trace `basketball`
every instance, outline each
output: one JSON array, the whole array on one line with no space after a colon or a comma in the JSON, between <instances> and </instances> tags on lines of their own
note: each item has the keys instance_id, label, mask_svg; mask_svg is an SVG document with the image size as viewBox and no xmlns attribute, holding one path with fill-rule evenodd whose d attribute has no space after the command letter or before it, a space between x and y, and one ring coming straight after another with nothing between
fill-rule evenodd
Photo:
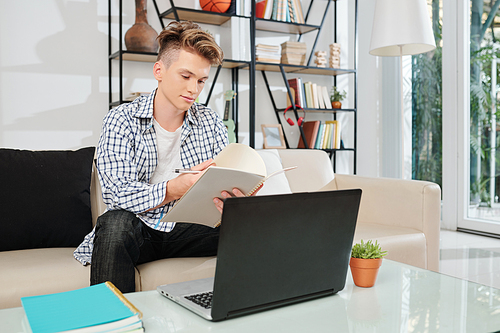
<instances>
[{"instance_id":1,"label":"basketball","mask_svg":"<svg viewBox=\"0 0 500 333\"><path fill-rule=\"evenodd\" d=\"M225 13L229 8L231 3L231 0L200 0L200 4L203 10L221 13Z\"/></svg>"}]
</instances>

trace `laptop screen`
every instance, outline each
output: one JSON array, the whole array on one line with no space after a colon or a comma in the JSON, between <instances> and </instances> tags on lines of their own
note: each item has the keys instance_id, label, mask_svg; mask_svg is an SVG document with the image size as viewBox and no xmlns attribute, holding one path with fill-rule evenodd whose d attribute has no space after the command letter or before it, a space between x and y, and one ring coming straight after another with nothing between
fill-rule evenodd
<instances>
[{"instance_id":1,"label":"laptop screen","mask_svg":"<svg viewBox=\"0 0 500 333\"><path fill-rule=\"evenodd\" d=\"M230 198L225 200L221 226L212 305L212 320L219 320L335 293L344 288L361 195L361 189L332 191L237 198Z\"/></svg>"}]
</instances>

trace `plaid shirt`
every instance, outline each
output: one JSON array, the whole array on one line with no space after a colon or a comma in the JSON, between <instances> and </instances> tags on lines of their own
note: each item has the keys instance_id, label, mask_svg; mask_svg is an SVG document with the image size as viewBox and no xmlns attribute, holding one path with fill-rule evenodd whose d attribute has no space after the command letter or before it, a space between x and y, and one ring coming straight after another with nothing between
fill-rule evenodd
<instances>
[{"instance_id":1,"label":"plaid shirt","mask_svg":"<svg viewBox=\"0 0 500 333\"><path fill-rule=\"evenodd\" d=\"M102 190L103 201L107 206L107 210L123 209L135 213L147 226L161 231L168 232L174 228L175 223L160 221L161 217L174 205L175 201L151 211L148 210L159 205L165 198L167 182L148 184L158 163L156 133L153 126L153 102L156 93L156 89L151 95L140 97L130 103L121 105L109 111L104 119L101 135L97 149L97 168ZM199 103L194 103L188 111L183 123L181 133L181 163L184 168L189 168L216 156L228 143L226 128L217 113ZM74 252L74 257L85 265L91 262L94 234L95 229L86 236L83 242Z\"/></svg>"}]
</instances>

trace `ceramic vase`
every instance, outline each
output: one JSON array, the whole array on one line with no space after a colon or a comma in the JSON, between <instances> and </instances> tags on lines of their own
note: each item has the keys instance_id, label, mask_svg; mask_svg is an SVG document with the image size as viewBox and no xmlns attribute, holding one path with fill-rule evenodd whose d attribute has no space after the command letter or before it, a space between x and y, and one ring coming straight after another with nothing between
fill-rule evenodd
<instances>
[{"instance_id":1,"label":"ceramic vase","mask_svg":"<svg viewBox=\"0 0 500 333\"><path fill-rule=\"evenodd\" d=\"M147 0L135 0L136 10L135 24L125 33L125 44L128 51L146 52L150 52L154 53L158 51L157 32L148 24L147 17Z\"/></svg>"},{"instance_id":2,"label":"ceramic vase","mask_svg":"<svg viewBox=\"0 0 500 333\"><path fill-rule=\"evenodd\" d=\"M378 273L380 267L382 263L382 258L374 259L370 259L350 258L350 266L351 272L353 279L354 284L359 287L367 288L372 287L375 283Z\"/></svg>"}]
</instances>

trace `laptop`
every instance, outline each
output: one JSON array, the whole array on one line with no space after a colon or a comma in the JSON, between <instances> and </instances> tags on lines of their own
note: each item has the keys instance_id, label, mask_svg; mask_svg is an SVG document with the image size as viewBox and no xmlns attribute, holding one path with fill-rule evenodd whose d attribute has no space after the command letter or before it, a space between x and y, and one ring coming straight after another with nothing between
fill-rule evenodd
<instances>
[{"instance_id":1,"label":"laptop","mask_svg":"<svg viewBox=\"0 0 500 333\"><path fill-rule=\"evenodd\" d=\"M157 292L208 320L219 321L299 302L334 294L344 289L361 196L361 189L344 190L262 196L228 198L224 202L215 276L210 278L157 286Z\"/></svg>"}]
</instances>

